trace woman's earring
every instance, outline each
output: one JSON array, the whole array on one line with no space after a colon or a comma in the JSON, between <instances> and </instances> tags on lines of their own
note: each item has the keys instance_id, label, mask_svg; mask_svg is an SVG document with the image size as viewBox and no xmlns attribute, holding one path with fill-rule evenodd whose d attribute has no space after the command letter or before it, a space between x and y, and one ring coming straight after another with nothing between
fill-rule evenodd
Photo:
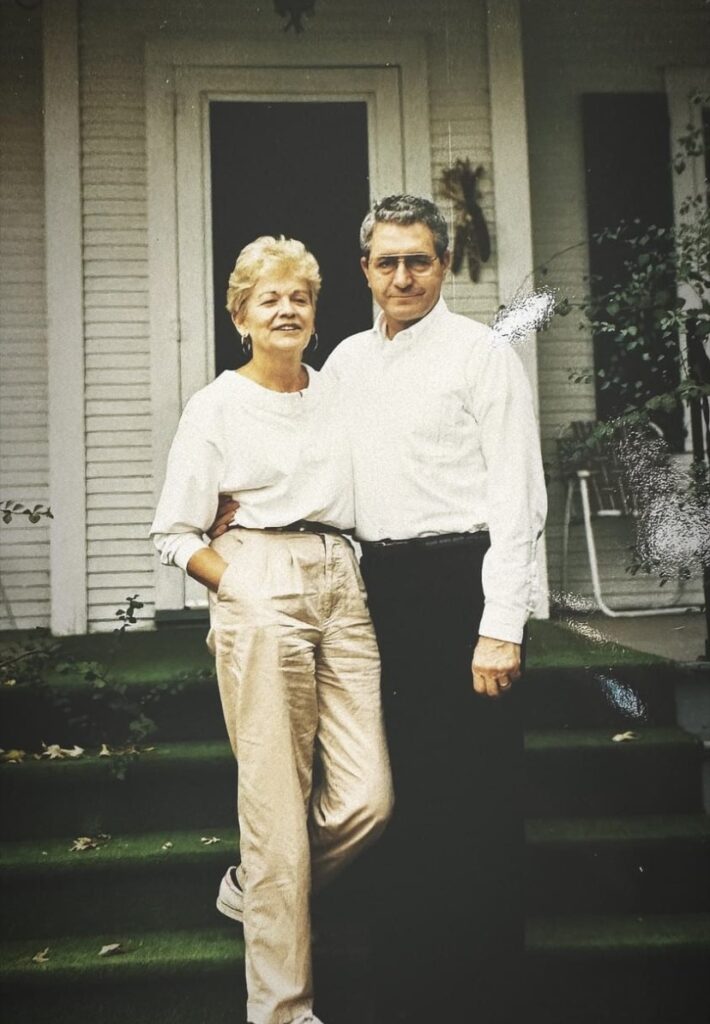
<instances>
[{"instance_id":1,"label":"woman's earring","mask_svg":"<svg viewBox=\"0 0 710 1024\"><path fill-rule=\"evenodd\" d=\"M250 335L248 333L246 334L240 335L241 346L245 355L251 355L252 349L252 343Z\"/></svg>"},{"instance_id":2,"label":"woman's earring","mask_svg":"<svg viewBox=\"0 0 710 1024\"><path fill-rule=\"evenodd\" d=\"M317 332L314 332L309 340L307 347L308 348L312 347L313 352L317 351L319 341Z\"/></svg>"}]
</instances>

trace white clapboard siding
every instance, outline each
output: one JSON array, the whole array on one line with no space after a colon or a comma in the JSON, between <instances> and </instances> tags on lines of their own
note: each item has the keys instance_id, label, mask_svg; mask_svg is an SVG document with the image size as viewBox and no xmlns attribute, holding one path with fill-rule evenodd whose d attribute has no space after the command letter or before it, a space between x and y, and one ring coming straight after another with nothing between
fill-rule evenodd
<instances>
[{"instance_id":1,"label":"white clapboard siding","mask_svg":"<svg viewBox=\"0 0 710 1024\"><path fill-rule=\"evenodd\" d=\"M18 4L3 4L0 38L0 181L0 501L12 499L29 506L48 501L46 310L44 296L44 214L41 10L25 11ZM44 626L49 624L49 547L47 519L32 526L25 517L16 517L11 524L0 523L0 630Z\"/></svg>"},{"instance_id":2,"label":"white clapboard siding","mask_svg":"<svg viewBox=\"0 0 710 1024\"><path fill-rule=\"evenodd\" d=\"M664 91L663 68L669 65L707 65L710 12L707 5L690 0L648 0L618 4L610 0L591 0L584 4L561 4L555 0L527 0L522 6L535 265L546 263L553 255L586 239L585 187L580 96L586 92ZM587 370L593 365L592 337L578 326L580 317L574 312L538 336L541 420L545 455L550 471L555 473L556 439L572 420L595 418L594 388L592 383L571 384L568 373ZM628 523L608 521L601 526L599 550L604 591L611 605L639 607L671 603L671 584L660 588L657 579L640 575L633 579L624 570L629 561L626 550L632 541ZM585 244L552 261L548 276L538 276L537 283L554 286L564 295L579 301L587 290L588 259ZM559 588L563 487L551 487L547 550L551 589ZM574 542L570 554L570 589L574 583L582 594L591 592L584 546ZM680 588L684 602L696 603L702 597L697 579L692 585Z\"/></svg>"},{"instance_id":3,"label":"white clapboard siding","mask_svg":"<svg viewBox=\"0 0 710 1024\"><path fill-rule=\"evenodd\" d=\"M84 244L87 447L87 553L89 628L103 630L116 628L116 609L125 603L126 595L138 593L144 604L137 617L147 626L153 619L153 550L148 537L153 502L150 429L146 190L144 102L142 87L142 41L134 39L126 45L132 59L121 61L122 37L134 28L131 14L123 26L114 26L118 37L105 70L97 71L106 56L105 47L82 46L82 177Z\"/></svg>"},{"instance_id":4,"label":"white clapboard siding","mask_svg":"<svg viewBox=\"0 0 710 1024\"><path fill-rule=\"evenodd\" d=\"M220 0L205 7L197 2L181 4L179 22L173 21L174 8L166 2L130 2L106 0L100 4L81 3L81 98L86 362L88 591L90 629L113 629L116 600L137 591L146 605L140 616L148 623L153 613L155 556L145 540L152 516L153 496L150 436L146 175L143 55L147 35L156 37L165 23L188 38L199 33L221 37L247 30L252 34L281 31L271 5L256 8L244 0ZM482 1L448 0L447 4L395 0L383 6L377 0L351 1L318 8L318 16L308 22L307 32L350 38L364 33L397 39L400 34L423 33L428 45L433 180L455 159L468 157L488 168L482 187L482 203L493 236L494 215L487 66L485 6ZM447 285L446 296L456 310L489 321L498 304L495 266L491 262L478 285L472 285L465 273ZM121 553L108 556L103 545L114 540Z\"/></svg>"}]
</instances>

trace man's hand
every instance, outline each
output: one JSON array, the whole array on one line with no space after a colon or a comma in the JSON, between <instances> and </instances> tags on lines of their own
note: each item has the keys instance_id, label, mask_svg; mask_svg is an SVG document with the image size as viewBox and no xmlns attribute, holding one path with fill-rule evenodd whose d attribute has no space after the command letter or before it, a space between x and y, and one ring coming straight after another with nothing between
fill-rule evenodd
<instances>
[{"instance_id":1,"label":"man's hand","mask_svg":"<svg viewBox=\"0 0 710 1024\"><path fill-rule=\"evenodd\" d=\"M479 694L494 698L504 695L510 688L513 682L520 677L520 644L480 636L474 652L472 666L474 690Z\"/></svg>"},{"instance_id":2,"label":"man's hand","mask_svg":"<svg viewBox=\"0 0 710 1024\"><path fill-rule=\"evenodd\" d=\"M206 531L209 537L213 540L225 533L228 529L235 513L240 504L227 494L220 494L218 507L215 519L210 528Z\"/></svg>"}]
</instances>

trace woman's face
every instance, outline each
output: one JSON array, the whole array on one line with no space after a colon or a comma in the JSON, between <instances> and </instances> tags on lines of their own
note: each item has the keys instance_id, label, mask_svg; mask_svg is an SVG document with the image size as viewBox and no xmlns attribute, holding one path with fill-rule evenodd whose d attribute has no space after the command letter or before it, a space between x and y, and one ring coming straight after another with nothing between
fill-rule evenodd
<instances>
[{"instance_id":1,"label":"woman's face","mask_svg":"<svg viewBox=\"0 0 710 1024\"><path fill-rule=\"evenodd\" d=\"M315 311L308 283L292 273L270 270L257 280L248 298L234 318L235 324L241 333L251 335L253 354L272 355L285 352L304 351L314 331Z\"/></svg>"}]
</instances>

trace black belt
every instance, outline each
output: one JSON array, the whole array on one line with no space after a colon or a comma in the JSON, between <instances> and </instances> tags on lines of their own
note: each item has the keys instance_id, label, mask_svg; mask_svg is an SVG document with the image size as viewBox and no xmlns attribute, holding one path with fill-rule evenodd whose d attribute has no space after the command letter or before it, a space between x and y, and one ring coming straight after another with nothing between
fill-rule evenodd
<instances>
[{"instance_id":1,"label":"black belt","mask_svg":"<svg viewBox=\"0 0 710 1024\"><path fill-rule=\"evenodd\" d=\"M394 549L424 550L452 546L488 546L490 542L490 535L488 531L478 531L470 533L450 533L395 540L387 538L377 541L359 541L364 552L381 553Z\"/></svg>"},{"instance_id":2,"label":"black belt","mask_svg":"<svg viewBox=\"0 0 710 1024\"><path fill-rule=\"evenodd\" d=\"M265 532L276 532L283 533L292 532L322 534L329 534L343 536L350 531L344 531L332 525L310 520L299 520L290 524L276 527L264 527Z\"/></svg>"}]
</instances>

